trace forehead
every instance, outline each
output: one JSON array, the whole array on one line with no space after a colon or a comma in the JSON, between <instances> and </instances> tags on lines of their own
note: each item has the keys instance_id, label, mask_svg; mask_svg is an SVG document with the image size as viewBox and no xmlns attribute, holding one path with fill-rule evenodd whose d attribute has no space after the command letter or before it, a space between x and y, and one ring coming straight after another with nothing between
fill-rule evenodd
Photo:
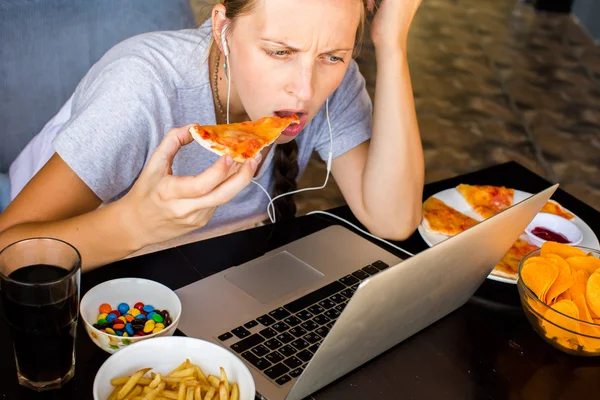
<instances>
[{"instance_id":1,"label":"forehead","mask_svg":"<svg viewBox=\"0 0 600 400\"><path fill-rule=\"evenodd\" d=\"M259 37L288 42L302 48L317 46L351 47L354 41L357 29L360 22L363 4L361 0L257 0L252 12L239 17L235 25L244 29L244 33Z\"/></svg>"}]
</instances>

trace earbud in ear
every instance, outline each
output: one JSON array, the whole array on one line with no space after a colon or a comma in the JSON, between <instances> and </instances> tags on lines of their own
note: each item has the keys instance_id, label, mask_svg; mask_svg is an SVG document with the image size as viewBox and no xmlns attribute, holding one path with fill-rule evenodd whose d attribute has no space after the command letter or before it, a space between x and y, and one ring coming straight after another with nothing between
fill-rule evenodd
<instances>
[{"instance_id":1,"label":"earbud in ear","mask_svg":"<svg viewBox=\"0 0 600 400\"><path fill-rule=\"evenodd\" d=\"M223 50L223 52L226 57L229 55L229 51L226 39L226 33L228 26L229 25L225 25L221 33L221 42Z\"/></svg>"}]
</instances>

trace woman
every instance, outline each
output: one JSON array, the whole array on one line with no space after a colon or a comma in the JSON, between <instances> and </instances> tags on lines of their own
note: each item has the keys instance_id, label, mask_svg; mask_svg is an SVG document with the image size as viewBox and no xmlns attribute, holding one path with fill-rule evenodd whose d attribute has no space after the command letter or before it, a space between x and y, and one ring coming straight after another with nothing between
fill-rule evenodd
<instances>
[{"instance_id":1,"label":"woman","mask_svg":"<svg viewBox=\"0 0 600 400\"><path fill-rule=\"evenodd\" d=\"M354 215L375 235L398 240L410 236L420 221L424 166L406 57L406 35L421 0L384 0L375 15L371 30L378 67L374 110L352 54L361 37L366 12L364 0L226 0L214 7L210 18L200 29L146 34L125 41L109 51L88 73L72 95L69 114L53 142L55 153L0 216L0 248L22 238L37 236L58 237L74 245L82 255L84 271L114 261L147 245L162 242L202 228L222 224L265 211L268 201L258 185L249 185L253 179L276 194L292 191L314 149L326 160L330 143L324 107L327 98L333 134L333 175ZM302 130L286 130L271 148L240 166L228 157L219 158L194 143L188 131L190 122L205 125L226 122L227 101L231 123L273 115L300 114ZM296 213L291 197L285 197L275 203L280 220ZM221 34L225 27L229 56L225 64ZM229 99L227 73L232 81Z\"/></svg>"}]
</instances>

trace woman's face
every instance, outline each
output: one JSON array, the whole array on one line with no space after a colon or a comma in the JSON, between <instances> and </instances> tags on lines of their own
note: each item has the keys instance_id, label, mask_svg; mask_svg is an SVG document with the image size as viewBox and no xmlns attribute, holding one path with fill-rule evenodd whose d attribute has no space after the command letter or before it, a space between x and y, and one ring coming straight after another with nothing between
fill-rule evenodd
<instances>
[{"instance_id":1,"label":"woman's face","mask_svg":"<svg viewBox=\"0 0 600 400\"><path fill-rule=\"evenodd\" d=\"M230 62L232 85L251 121L262 117L276 115L283 116L296 113L300 116L300 125L292 125L276 140L279 144L291 141L315 115L326 100L340 84L351 60L357 30L363 5L362 0L259 0L252 12L238 18L232 31L227 35L230 52L229 58Z\"/></svg>"}]
</instances>

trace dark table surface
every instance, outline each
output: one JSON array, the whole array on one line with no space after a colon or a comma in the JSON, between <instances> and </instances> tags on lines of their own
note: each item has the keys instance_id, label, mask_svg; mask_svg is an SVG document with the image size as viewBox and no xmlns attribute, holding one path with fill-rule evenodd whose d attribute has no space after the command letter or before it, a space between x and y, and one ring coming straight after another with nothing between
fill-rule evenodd
<instances>
[{"instance_id":1,"label":"dark table surface","mask_svg":"<svg viewBox=\"0 0 600 400\"><path fill-rule=\"evenodd\" d=\"M544 342L531 328L521 309L516 286L487 280L464 306L315 394L314 399L547 399L600 399L600 358L573 357L560 352ZM248 261L282 245L338 222L325 216L312 215L298 218L292 222L265 226L114 263L82 275L82 294L103 281L123 277L139 277L157 280L174 290L229 267ZM39 394L18 385L9 332L5 320L0 319L0 399L91 399L94 375L109 355L91 343L80 322L77 335L75 376L63 389ZM503 185L533 193L550 186L548 182L520 165L511 162L454 178L426 185L424 193L425 197L461 183ZM584 220L596 234L600 233L600 213L560 189L552 197ZM397 244L416 254L428 248L416 231L409 239ZM351 221L356 221L346 206L330 211ZM387 249L404 258L396 249Z\"/></svg>"}]
</instances>

